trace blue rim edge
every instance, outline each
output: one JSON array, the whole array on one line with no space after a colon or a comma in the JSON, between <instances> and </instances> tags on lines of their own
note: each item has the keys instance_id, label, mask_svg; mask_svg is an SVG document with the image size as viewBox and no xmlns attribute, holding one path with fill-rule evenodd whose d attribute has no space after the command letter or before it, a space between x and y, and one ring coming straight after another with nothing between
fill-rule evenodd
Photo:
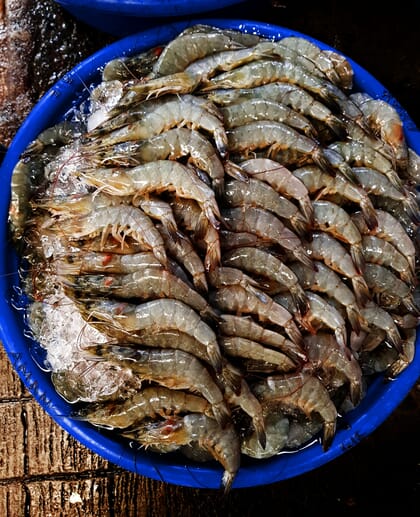
<instances>
[{"instance_id":1,"label":"blue rim edge","mask_svg":"<svg viewBox=\"0 0 420 517\"><path fill-rule=\"evenodd\" d=\"M222 469L217 463L197 464L186 459L176 464L168 464L168 457L137 451L129 447L127 443L114 440L89 424L71 419L70 415L71 407L55 390L47 373L41 370L30 352L30 340L23 335L24 317L10 305L10 298L12 287L18 285L17 269L17 258L9 241L7 224L10 189L3 189L0 194L0 216L3 223L0 227L0 240L11 247L10 256L0 253L0 313L0 336L12 365L27 388L37 401L58 424L89 449L111 462L128 470L153 479L188 487L214 489L220 488ZM100 68L111 59L145 50L153 46L166 43L186 27L198 23L206 23L225 28L231 28L275 38L293 35L306 37L323 49L335 49L305 34L278 26L249 20L204 18L173 23L151 29L129 36L106 47L83 61L60 79L37 103L15 136L0 168L0 173L4 184L9 185L14 166L29 143L44 129L54 124L75 105L75 98L86 92L87 86L100 81ZM416 353L412 363L393 381L387 382L380 376L374 381L359 406L345 416L339 426L333 444L327 452L323 452L319 442L297 452L281 454L268 460L249 460L245 457L232 488L242 488L273 483L300 475L326 464L355 446L384 422L408 394L420 375L420 354ZM405 124L405 131L408 144L416 152L420 154L420 133L408 114L390 94L387 89L365 70L345 55L353 67L355 75L355 89L364 91L376 98L384 98L397 108ZM416 348L420 345L417 337Z\"/></svg>"}]
</instances>

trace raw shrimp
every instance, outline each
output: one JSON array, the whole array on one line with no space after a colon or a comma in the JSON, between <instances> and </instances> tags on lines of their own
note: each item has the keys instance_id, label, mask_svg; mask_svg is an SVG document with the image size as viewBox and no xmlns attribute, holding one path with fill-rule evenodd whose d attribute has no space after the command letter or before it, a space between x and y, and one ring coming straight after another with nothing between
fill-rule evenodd
<instances>
[{"instance_id":1,"label":"raw shrimp","mask_svg":"<svg viewBox=\"0 0 420 517\"><path fill-rule=\"evenodd\" d=\"M106 300L87 300L82 309L83 315L88 322L101 328L105 323L119 331L131 333L134 337L137 332L141 336L142 332L147 331L159 332L172 330L182 332L195 338L202 346L206 347L209 360L217 372L221 372L222 358L216 335L212 328L188 305L182 301L169 298L162 298L145 302L138 305L110 299Z\"/></svg>"},{"instance_id":2,"label":"raw shrimp","mask_svg":"<svg viewBox=\"0 0 420 517\"><path fill-rule=\"evenodd\" d=\"M244 208L227 208L222 210L222 214L225 224L229 229L234 231L255 233L258 236L277 244L284 249L288 251L298 260L311 267L313 263L307 254L299 237L292 231L287 228L280 220L280 219L266 210L254 207L246 207Z\"/></svg>"},{"instance_id":3,"label":"raw shrimp","mask_svg":"<svg viewBox=\"0 0 420 517\"><path fill-rule=\"evenodd\" d=\"M212 271L221 264L221 254L219 233L208 221L202 214L197 203L189 199L183 199L182 201L178 199L173 204L173 208L176 218L181 226L183 226L194 235L194 241L205 250L204 266L207 272Z\"/></svg>"},{"instance_id":4,"label":"raw shrimp","mask_svg":"<svg viewBox=\"0 0 420 517\"><path fill-rule=\"evenodd\" d=\"M223 426L229 425L230 417L230 411L225 401L221 390L204 364L193 355L180 350L164 349L141 349L128 346L106 345L90 346L88 350L92 358L102 358L114 364L119 364L130 368L144 380L150 380L171 389L189 390L202 396L211 404L216 420Z\"/></svg>"},{"instance_id":5,"label":"raw shrimp","mask_svg":"<svg viewBox=\"0 0 420 517\"><path fill-rule=\"evenodd\" d=\"M163 200L155 196L150 196L137 198L135 201L135 206L139 206L150 218L161 222L161 223L174 238L177 238L178 232L178 228L170 204Z\"/></svg>"},{"instance_id":6,"label":"raw shrimp","mask_svg":"<svg viewBox=\"0 0 420 517\"><path fill-rule=\"evenodd\" d=\"M163 268L141 268L143 269L131 273L107 275L87 274L75 277L66 277L61 279L65 286L70 288L79 297L86 297L92 295L103 295L125 299L139 299L144 301L156 298L170 298L179 300L190 306L206 320L218 320L218 315L202 295L176 275Z\"/></svg>"},{"instance_id":7,"label":"raw shrimp","mask_svg":"<svg viewBox=\"0 0 420 517\"><path fill-rule=\"evenodd\" d=\"M300 345L302 339L302 335L295 322L292 314L279 304L272 299L265 303L240 286L234 285L230 286L225 286L210 294L212 303L222 311L233 312L237 314L253 314L262 322L269 322L280 327L284 328L289 337L295 344Z\"/></svg>"},{"instance_id":8,"label":"raw shrimp","mask_svg":"<svg viewBox=\"0 0 420 517\"><path fill-rule=\"evenodd\" d=\"M294 272L300 283L304 289L326 293L328 297L334 299L346 309L348 319L354 331L358 334L360 330L361 321L363 320L357 300L353 292L335 271L320 261L314 261L314 269L305 266L298 262L295 262L289 265L290 269Z\"/></svg>"},{"instance_id":9,"label":"raw shrimp","mask_svg":"<svg viewBox=\"0 0 420 517\"><path fill-rule=\"evenodd\" d=\"M31 142L26 148L20 157L24 159L29 157L33 157L40 154L48 148L49 146L58 147L72 143L77 138L83 134L85 130L85 125L80 122L70 121L64 120L46 129L39 134L36 139Z\"/></svg>"},{"instance_id":10,"label":"raw shrimp","mask_svg":"<svg viewBox=\"0 0 420 517\"><path fill-rule=\"evenodd\" d=\"M119 206L102 207L87 215L63 220L58 219L50 228L64 234L65 238L73 241L101 234L101 246L104 246L106 240L109 234L122 244L127 236L131 236L137 241L151 249L158 260L165 266L167 265L167 256L162 238L152 221L140 208L127 205L117 205Z\"/></svg>"},{"instance_id":11,"label":"raw shrimp","mask_svg":"<svg viewBox=\"0 0 420 517\"><path fill-rule=\"evenodd\" d=\"M170 96L163 102L157 104L154 110L148 111L139 119L107 133L103 136L94 138L85 142L84 146L86 150L96 151L123 142L142 140L146 140L178 125L186 125L193 129L201 129L212 136L221 155L225 157L227 145L227 137L222 121L203 106L198 105L195 97L188 95Z\"/></svg>"},{"instance_id":12,"label":"raw shrimp","mask_svg":"<svg viewBox=\"0 0 420 517\"><path fill-rule=\"evenodd\" d=\"M298 363L306 360L306 356L298 346L294 343L278 332L268 329L254 321L250 316L239 316L231 314L221 314L220 318L219 329L222 335L237 337L241 337L277 348Z\"/></svg>"},{"instance_id":13,"label":"raw shrimp","mask_svg":"<svg viewBox=\"0 0 420 517\"><path fill-rule=\"evenodd\" d=\"M342 175L331 176L318 167L314 166L306 166L293 170L293 175L302 181L310 193L315 195L316 200L321 199L325 196L333 194L338 194L342 197L351 202L356 203L360 206L369 228L373 228L377 225L376 212L371 200L364 189L354 184L349 182Z\"/></svg>"},{"instance_id":14,"label":"raw shrimp","mask_svg":"<svg viewBox=\"0 0 420 517\"><path fill-rule=\"evenodd\" d=\"M174 416L168 417L163 420L147 422L137 427L131 431L122 433L126 437L133 439L147 446L153 445L166 444L186 445L197 442L199 447L210 453L223 467L222 485L225 493L229 492L240 465L240 440L234 425L230 423L223 427L215 420L202 413L190 413L184 416Z\"/></svg>"},{"instance_id":15,"label":"raw shrimp","mask_svg":"<svg viewBox=\"0 0 420 517\"><path fill-rule=\"evenodd\" d=\"M280 411L272 411L264 411L264 422L266 433L266 446L263 448L258 440L255 432L248 434L242 438L241 445L241 450L242 454L249 456L253 458L262 459L269 458L276 455L283 450L287 442L289 433L289 419Z\"/></svg>"},{"instance_id":16,"label":"raw shrimp","mask_svg":"<svg viewBox=\"0 0 420 517\"><path fill-rule=\"evenodd\" d=\"M267 183L251 177L245 182L232 179L226 182L223 195L223 199L229 207L252 206L259 207L272 212L279 217L285 222L289 221L292 228L299 236L303 238L307 237L309 227L310 223L295 204L280 194L271 186Z\"/></svg>"},{"instance_id":17,"label":"raw shrimp","mask_svg":"<svg viewBox=\"0 0 420 517\"><path fill-rule=\"evenodd\" d=\"M377 264L367 262L364 274L367 283L372 292L378 295L380 301L379 305L388 309L393 309L398 307L402 304L406 310L417 315L419 314L419 309L416 304L411 287L395 275L391 270L384 266Z\"/></svg>"},{"instance_id":18,"label":"raw shrimp","mask_svg":"<svg viewBox=\"0 0 420 517\"><path fill-rule=\"evenodd\" d=\"M412 286L416 286L418 281L416 276L413 274L408 261L404 255L398 251L394 245L382 238L372 235L362 235L362 248L365 261L375 263L390 268L397 273L404 282Z\"/></svg>"},{"instance_id":19,"label":"raw shrimp","mask_svg":"<svg viewBox=\"0 0 420 517\"><path fill-rule=\"evenodd\" d=\"M309 138L316 138L316 132L313 126L306 117L285 105L271 100L259 99L246 100L221 108L221 112L223 116L225 127L229 129L246 124L253 121L265 120L283 123L298 131L302 132Z\"/></svg>"},{"instance_id":20,"label":"raw shrimp","mask_svg":"<svg viewBox=\"0 0 420 517\"><path fill-rule=\"evenodd\" d=\"M223 286L234 285L239 285L250 292L252 294L256 296L264 303L269 302L269 297L260 289L265 287L259 282L244 273L241 269L233 267L218 267L208 273L211 286L216 289Z\"/></svg>"},{"instance_id":21,"label":"raw shrimp","mask_svg":"<svg viewBox=\"0 0 420 517\"><path fill-rule=\"evenodd\" d=\"M357 180L369 196L379 196L390 199L402 204L406 211L410 216L414 222L420 221L419 205L418 204L415 193L407 188L400 189L396 189L392 184L387 177L374 169L367 167L353 167L353 171L357 179ZM375 197L371 197L374 205L376 204Z\"/></svg>"},{"instance_id":22,"label":"raw shrimp","mask_svg":"<svg viewBox=\"0 0 420 517\"><path fill-rule=\"evenodd\" d=\"M408 261L412 272L415 276L416 272L416 245L410 237L401 223L391 214L381 209L376 209L378 225L375 229L371 230L368 229L361 213L357 212L351 215L353 221L356 225L362 235L373 235L388 241L396 247Z\"/></svg>"},{"instance_id":23,"label":"raw shrimp","mask_svg":"<svg viewBox=\"0 0 420 517\"><path fill-rule=\"evenodd\" d=\"M328 450L335 435L337 416L337 411L329 395L327 390L318 378L308 373L303 372L299 373L295 373L270 376L263 380L252 385L251 388L264 407L270 407L271 411L282 411L286 414L292 414L292 419L295 412L303 412L306 416L311 417L313 413L319 414L323 421L323 431L322 444L324 451Z\"/></svg>"},{"instance_id":24,"label":"raw shrimp","mask_svg":"<svg viewBox=\"0 0 420 517\"><path fill-rule=\"evenodd\" d=\"M94 425L110 429L125 429L138 424L146 418L154 419L159 416L168 417L172 414L176 415L188 412L204 413L209 417L213 416L211 405L205 398L180 390L171 389L161 386L151 386L136 392L128 398L121 401L116 401L90 404L73 413L71 417L80 420L85 420Z\"/></svg>"},{"instance_id":25,"label":"raw shrimp","mask_svg":"<svg viewBox=\"0 0 420 517\"><path fill-rule=\"evenodd\" d=\"M388 342L396 349L400 351L402 350L402 339L398 328L389 312L373 301L368 301L365 306L366 307L361 308L361 312L366 323L363 326L364 330L368 332L378 333L383 332Z\"/></svg>"},{"instance_id":26,"label":"raw shrimp","mask_svg":"<svg viewBox=\"0 0 420 517\"><path fill-rule=\"evenodd\" d=\"M389 102L379 99L375 99L366 93L354 93L349 96L361 109L369 125L382 141L390 146L393 151L394 158L398 169L403 171L407 168L408 162L408 148L404 132L403 122L398 112Z\"/></svg>"},{"instance_id":27,"label":"raw shrimp","mask_svg":"<svg viewBox=\"0 0 420 517\"><path fill-rule=\"evenodd\" d=\"M398 172L394 169L391 161L389 160L379 152L365 143L354 140L349 141L337 141L328 145L328 148L338 152L342 155L348 164L353 167L358 166L370 167L385 175L394 187L402 192L404 192L403 184Z\"/></svg>"},{"instance_id":28,"label":"raw shrimp","mask_svg":"<svg viewBox=\"0 0 420 517\"><path fill-rule=\"evenodd\" d=\"M300 313L305 313L308 308L308 302L304 291L295 273L283 262L271 253L261 248L249 247L241 247L224 253L222 259L222 263L229 266L234 266L254 274L258 277L262 276L267 278L286 287L290 292Z\"/></svg>"},{"instance_id":29,"label":"raw shrimp","mask_svg":"<svg viewBox=\"0 0 420 517\"><path fill-rule=\"evenodd\" d=\"M342 244L331 235L325 232L318 232L314 231L312 235L312 239L308 246L308 253L316 260L321 260L329 267L344 277L348 278L352 283L353 289L357 300L360 306L364 306L366 301L370 299L370 295L369 288L362 274L358 272L350 255Z\"/></svg>"},{"instance_id":30,"label":"raw shrimp","mask_svg":"<svg viewBox=\"0 0 420 517\"><path fill-rule=\"evenodd\" d=\"M321 331L314 335L308 335L304 337L304 344L310 366L306 367L314 369L313 373L317 373L321 378L323 383L332 394L344 384L349 384L350 399L354 405L358 405L362 397L363 389L362 371L357 360L352 353L344 353L342 348L333 335L326 332Z\"/></svg>"},{"instance_id":31,"label":"raw shrimp","mask_svg":"<svg viewBox=\"0 0 420 517\"><path fill-rule=\"evenodd\" d=\"M163 46L154 46L152 48L132 56L126 56L115 58L107 62L102 72L102 81L118 80L123 81L143 78L148 76L152 72L153 65L158 58L163 49Z\"/></svg>"},{"instance_id":32,"label":"raw shrimp","mask_svg":"<svg viewBox=\"0 0 420 517\"><path fill-rule=\"evenodd\" d=\"M173 257L180 263L191 276L193 283L197 290L203 293L208 292L208 286L205 268L203 262L195 249L193 244L189 238L178 230L175 240L163 225L156 225L156 226L162 237L168 254Z\"/></svg>"},{"instance_id":33,"label":"raw shrimp","mask_svg":"<svg viewBox=\"0 0 420 517\"><path fill-rule=\"evenodd\" d=\"M251 158L240 163L241 168L251 177L265 182L272 186L275 190L289 199L296 200L299 204L302 212L310 225L313 221L313 209L308 190L302 181L295 177L292 172L278 162L267 158Z\"/></svg>"},{"instance_id":34,"label":"raw shrimp","mask_svg":"<svg viewBox=\"0 0 420 517\"><path fill-rule=\"evenodd\" d=\"M330 108L320 102L306 90L297 85L280 82L274 82L253 88L223 89L217 89L208 93L206 96L216 104L223 106L227 106L245 100L251 100L260 98L277 102L287 106L311 120L313 120L330 129L339 139L346 135L346 130L344 122L339 118L333 114Z\"/></svg>"},{"instance_id":35,"label":"raw shrimp","mask_svg":"<svg viewBox=\"0 0 420 517\"><path fill-rule=\"evenodd\" d=\"M353 86L354 70L348 59L338 52L326 49L320 51L327 56L330 60L336 71L340 79L339 86L345 90L350 91Z\"/></svg>"},{"instance_id":36,"label":"raw shrimp","mask_svg":"<svg viewBox=\"0 0 420 517\"><path fill-rule=\"evenodd\" d=\"M363 273L364 269L364 259L362 251L362 237L358 228L347 211L338 205L332 202L324 200L313 201L314 215L314 228L318 230L322 230L332 235L336 238L350 246L350 253L354 263L359 273Z\"/></svg>"},{"instance_id":37,"label":"raw shrimp","mask_svg":"<svg viewBox=\"0 0 420 517\"><path fill-rule=\"evenodd\" d=\"M293 128L283 123L269 120L257 120L240 125L227 131L228 145L229 152L241 152L246 151L247 154L257 149L265 149L269 159L280 151L286 150L294 154L296 163L310 161L315 163L323 169L328 171L331 170L331 165L328 159L324 156L323 149L317 141L302 134Z\"/></svg>"},{"instance_id":38,"label":"raw shrimp","mask_svg":"<svg viewBox=\"0 0 420 517\"><path fill-rule=\"evenodd\" d=\"M237 336L223 336L218 339L223 351L229 356L240 358L250 359L257 361L265 362L275 366L276 370L284 372L290 371L296 368L295 364L288 356L277 350L271 349L249 339Z\"/></svg>"},{"instance_id":39,"label":"raw shrimp","mask_svg":"<svg viewBox=\"0 0 420 517\"><path fill-rule=\"evenodd\" d=\"M81 177L88 184L100 188L103 192L118 196L133 195L133 202L140 196L153 192L159 193L163 191L175 192L178 197L196 200L211 223L217 228L219 224L217 220L220 214L214 191L209 187L185 166L177 161L169 160L158 160L128 169L98 169L81 173Z\"/></svg>"}]
</instances>

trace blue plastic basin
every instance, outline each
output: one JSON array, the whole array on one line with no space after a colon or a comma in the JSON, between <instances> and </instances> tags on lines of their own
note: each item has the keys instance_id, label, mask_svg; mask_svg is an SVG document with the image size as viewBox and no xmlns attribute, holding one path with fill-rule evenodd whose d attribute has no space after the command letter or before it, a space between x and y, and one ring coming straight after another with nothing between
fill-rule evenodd
<instances>
[{"instance_id":1,"label":"blue plastic basin","mask_svg":"<svg viewBox=\"0 0 420 517\"><path fill-rule=\"evenodd\" d=\"M19 282L17 274L17 258L12 245L4 247L0 255L0 336L11 362L25 385L46 412L63 428L92 451L115 464L130 471L158 480L179 485L200 488L220 488L222 469L216 462L201 464L184 459L177 463L169 456L134 450L124 441L105 435L89 424L68 418L72 407L58 395L51 382L49 373L40 369L29 350L31 342L24 334L25 326L22 311L15 310L11 304L12 293ZM86 85L96 84L101 80L100 68L111 59L124 55L130 55L167 42L189 25L197 23L206 23L276 38L293 35L306 37L322 48L332 50L329 46L304 34L281 27L253 21L217 19L202 19L165 25L130 36L106 47L79 64L52 87L35 106L17 133L9 148L0 170L4 187L0 192L0 242L7 243L9 239L7 223L10 192L8 187L14 167L25 148L42 130L60 121L69 110L87 96ZM324 453L318 442L298 452L279 455L267 460L254 461L244 457L241 467L233 485L234 489L272 483L294 477L321 466L341 455L356 445L380 425L406 397L420 375L420 355L417 351L413 361L393 382L386 382L380 375L369 388L367 394L358 407L345 416L346 426L340 426L330 449ZM406 112L382 85L364 69L349 59L355 73L355 90L364 91L376 98L383 98L397 108L404 122L407 142L414 151L420 154L420 133Z\"/></svg>"}]
</instances>

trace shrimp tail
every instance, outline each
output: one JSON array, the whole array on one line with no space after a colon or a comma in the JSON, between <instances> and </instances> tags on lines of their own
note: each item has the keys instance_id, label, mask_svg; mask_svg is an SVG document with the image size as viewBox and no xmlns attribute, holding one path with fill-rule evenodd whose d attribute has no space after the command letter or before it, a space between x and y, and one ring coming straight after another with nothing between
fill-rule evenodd
<instances>
[{"instance_id":1,"label":"shrimp tail","mask_svg":"<svg viewBox=\"0 0 420 517\"><path fill-rule=\"evenodd\" d=\"M298 285L292 286L290 287L290 291L294 302L300 314L305 314L309 309L309 303L304 291L301 286L297 284Z\"/></svg>"},{"instance_id":2,"label":"shrimp tail","mask_svg":"<svg viewBox=\"0 0 420 517\"><path fill-rule=\"evenodd\" d=\"M364 307L371 298L368 285L362 275L357 275L352 278L352 282L354 293L356 297L357 301L360 306Z\"/></svg>"},{"instance_id":3,"label":"shrimp tail","mask_svg":"<svg viewBox=\"0 0 420 517\"><path fill-rule=\"evenodd\" d=\"M221 372L220 376L222 380L223 384L224 384L236 394L234 395L239 395L241 391L243 377L240 371L236 369L231 368L224 365Z\"/></svg>"},{"instance_id":4,"label":"shrimp tail","mask_svg":"<svg viewBox=\"0 0 420 517\"><path fill-rule=\"evenodd\" d=\"M245 171L237 164L236 164L230 160L226 160L224 164L224 167L226 174L237 180L245 182L249 182L249 177Z\"/></svg>"},{"instance_id":5,"label":"shrimp tail","mask_svg":"<svg viewBox=\"0 0 420 517\"><path fill-rule=\"evenodd\" d=\"M216 403L212 405L212 410L215 418L222 428L226 428L231 421L231 414L224 401L222 402L224 403Z\"/></svg>"},{"instance_id":6,"label":"shrimp tail","mask_svg":"<svg viewBox=\"0 0 420 517\"><path fill-rule=\"evenodd\" d=\"M354 244L350 246L350 254L357 270L362 275L365 269L365 261L361 246L357 244Z\"/></svg>"},{"instance_id":7,"label":"shrimp tail","mask_svg":"<svg viewBox=\"0 0 420 517\"><path fill-rule=\"evenodd\" d=\"M370 201L363 203L362 210L362 212L369 230L374 230L378 225L378 221L376 211L373 205Z\"/></svg>"},{"instance_id":8,"label":"shrimp tail","mask_svg":"<svg viewBox=\"0 0 420 517\"><path fill-rule=\"evenodd\" d=\"M286 333L287 333L292 342L301 347L303 344L303 337L301 332L297 326L294 321L289 321L285 326Z\"/></svg>"},{"instance_id":9,"label":"shrimp tail","mask_svg":"<svg viewBox=\"0 0 420 517\"><path fill-rule=\"evenodd\" d=\"M310 227L310 222L307 218L308 213L304 215L299 212L298 211L290 222L293 228L299 237L305 240L310 240L310 234L311 236ZM312 218L313 216L313 209L312 211Z\"/></svg>"},{"instance_id":10,"label":"shrimp tail","mask_svg":"<svg viewBox=\"0 0 420 517\"><path fill-rule=\"evenodd\" d=\"M336 428L336 423L334 422L329 422L324 424L322 439L322 447L325 453L328 449L329 449L335 436Z\"/></svg>"},{"instance_id":11,"label":"shrimp tail","mask_svg":"<svg viewBox=\"0 0 420 517\"><path fill-rule=\"evenodd\" d=\"M347 316L348 316L351 327L356 334L359 335L361 331L361 324L362 316L359 311L355 309L356 308L349 306L351 307L347 307Z\"/></svg>"},{"instance_id":12,"label":"shrimp tail","mask_svg":"<svg viewBox=\"0 0 420 517\"><path fill-rule=\"evenodd\" d=\"M292 253L295 258L303 264L308 267L312 270L314 270L314 265L312 259L308 256L303 248L297 248Z\"/></svg>"}]
</instances>

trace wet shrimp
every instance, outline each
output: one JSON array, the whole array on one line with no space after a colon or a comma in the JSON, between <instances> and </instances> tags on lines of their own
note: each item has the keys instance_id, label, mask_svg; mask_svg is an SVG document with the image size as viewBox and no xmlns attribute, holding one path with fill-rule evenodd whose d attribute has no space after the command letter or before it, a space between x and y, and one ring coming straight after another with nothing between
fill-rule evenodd
<instances>
[{"instance_id":1,"label":"wet shrimp","mask_svg":"<svg viewBox=\"0 0 420 517\"><path fill-rule=\"evenodd\" d=\"M223 253L222 263L229 266L234 266L254 274L258 277L265 277L285 287L291 294L295 302L299 312L304 313L308 310L308 302L304 291L300 283L300 280L287 264L283 262L273 254L261 248L249 247L240 247ZM312 270L312 268L307 269Z\"/></svg>"},{"instance_id":2,"label":"wet shrimp","mask_svg":"<svg viewBox=\"0 0 420 517\"><path fill-rule=\"evenodd\" d=\"M250 359L256 361L267 363L274 366L276 370L283 372L287 372L296 368L295 363L285 354L277 350L271 349L249 339L237 336L223 336L219 338L219 342L223 351L229 356L240 358Z\"/></svg>"},{"instance_id":3,"label":"wet shrimp","mask_svg":"<svg viewBox=\"0 0 420 517\"><path fill-rule=\"evenodd\" d=\"M230 208L222 209L222 214L225 224L230 230L242 232L250 232L279 245L283 249L289 252L299 261L311 267L312 262L305 249L299 237L282 223L278 217L263 209L252 207L247 207L243 208Z\"/></svg>"},{"instance_id":4,"label":"wet shrimp","mask_svg":"<svg viewBox=\"0 0 420 517\"><path fill-rule=\"evenodd\" d=\"M341 54L335 51L326 49L322 49L321 52L322 54L326 55L331 62L336 72L340 79L338 86L342 86L340 87L347 91L352 90L353 86L354 71L352 66L348 59Z\"/></svg>"},{"instance_id":5,"label":"wet shrimp","mask_svg":"<svg viewBox=\"0 0 420 517\"><path fill-rule=\"evenodd\" d=\"M308 190L302 181L295 177L292 172L285 167L280 163L267 158L251 158L240 163L241 168L251 177L265 182L275 189L275 190L289 199L297 201L303 214L307 220L308 224L312 224L313 220L313 209Z\"/></svg>"},{"instance_id":6,"label":"wet shrimp","mask_svg":"<svg viewBox=\"0 0 420 517\"><path fill-rule=\"evenodd\" d=\"M414 275L406 258L394 245L382 238L372 235L362 235L362 248L364 257L366 262L371 262L386 267L390 268L399 275L402 280L409 285L416 286L418 281L416 276Z\"/></svg>"},{"instance_id":7,"label":"wet shrimp","mask_svg":"<svg viewBox=\"0 0 420 517\"><path fill-rule=\"evenodd\" d=\"M266 345L277 348L293 360L298 364L306 360L306 356L299 347L280 333L266 328L255 321L249 316L239 316L231 314L221 314L220 318L219 329L222 335L236 337L242 337Z\"/></svg>"},{"instance_id":8,"label":"wet shrimp","mask_svg":"<svg viewBox=\"0 0 420 517\"><path fill-rule=\"evenodd\" d=\"M378 225L375 229L371 230L368 229L362 215L358 212L351 215L352 219L362 235L373 235L383 239L393 244L402 255L408 260L411 271L415 276L416 272L416 248L415 244L408 234L403 226L392 214L380 209L376 209Z\"/></svg>"},{"instance_id":9,"label":"wet shrimp","mask_svg":"<svg viewBox=\"0 0 420 517\"><path fill-rule=\"evenodd\" d=\"M71 416L79 420L85 420L94 425L109 429L126 429L136 425L147 418L154 419L160 416L167 417L188 412L202 413L213 418L212 406L205 398L180 390L166 388L162 386L151 386L136 392L128 398L121 401L115 401L90 404L74 412Z\"/></svg>"},{"instance_id":10,"label":"wet shrimp","mask_svg":"<svg viewBox=\"0 0 420 517\"><path fill-rule=\"evenodd\" d=\"M286 149L290 153L294 154L296 163L311 161L323 169L327 171L331 170L331 165L329 161L325 156L322 148L317 141L302 134L291 127L283 123L269 120L259 120L246 123L227 130L228 148L229 152L244 152L249 153L255 150L264 149L268 158L272 158L278 152Z\"/></svg>"},{"instance_id":11,"label":"wet shrimp","mask_svg":"<svg viewBox=\"0 0 420 517\"><path fill-rule=\"evenodd\" d=\"M269 211L281 218L284 223L290 222L291 227L302 239L308 236L309 223L297 206L292 202L280 194L269 184L251 177L245 182L232 179L226 182L223 195L223 199L227 205L231 207L250 206L258 207Z\"/></svg>"},{"instance_id":12,"label":"wet shrimp","mask_svg":"<svg viewBox=\"0 0 420 517\"><path fill-rule=\"evenodd\" d=\"M358 405L363 396L363 385L362 372L359 363L353 354L344 353L341 347L332 334L321 331L314 335L307 335L304 339L304 344L310 366L306 366L311 369L321 377L323 383L332 394L344 384L348 384L349 388L350 398L354 405Z\"/></svg>"},{"instance_id":13,"label":"wet shrimp","mask_svg":"<svg viewBox=\"0 0 420 517\"><path fill-rule=\"evenodd\" d=\"M324 293L330 298L334 299L346 309L347 316L353 330L358 334L360 330L363 319L355 294L335 271L320 261L314 261L314 269L308 268L297 262L292 263L289 266L296 276L304 289Z\"/></svg>"},{"instance_id":14,"label":"wet shrimp","mask_svg":"<svg viewBox=\"0 0 420 517\"><path fill-rule=\"evenodd\" d=\"M140 208L127 205L119 205L101 208L85 216L62 220L56 220L50 228L50 231L54 229L64 235L66 239L73 241L101 234L101 246L103 246L109 234L122 244L127 236L131 236L137 241L147 246L154 254L159 261L165 266L167 265L167 256L163 241L159 233L151 219Z\"/></svg>"},{"instance_id":15,"label":"wet shrimp","mask_svg":"<svg viewBox=\"0 0 420 517\"><path fill-rule=\"evenodd\" d=\"M170 298L182 301L193 308L203 318L209 321L218 319L218 315L208 303L205 298L178 276L163 268L151 267L130 273L120 274L87 274L75 277L60 277L63 284L78 296L103 295L123 299L138 299L144 301L157 298Z\"/></svg>"},{"instance_id":16,"label":"wet shrimp","mask_svg":"<svg viewBox=\"0 0 420 517\"><path fill-rule=\"evenodd\" d=\"M204 364L193 355L180 350L164 349L143 349L124 346L110 345L92 345L88 350L90 357L95 358L105 359L113 364L119 364L131 368L135 374L140 376L144 380L149 380L171 389L188 390L201 395L210 403L216 420L223 426L228 425L230 418L230 411L226 404L221 390Z\"/></svg>"},{"instance_id":17,"label":"wet shrimp","mask_svg":"<svg viewBox=\"0 0 420 517\"><path fill-rule=\"evenodd\" d=\"M225 311L238 314L253 314L262 322L269 322L284 329L291 340L299 346L302 340L302 335L294 320L293 315L282 306L271 299L265 303L240 286L234 285L222 287L211 293L211 302L222 311Z\"/></svg>"},{"instance_id":18,"label":"wet shrimp","mask_svg":"<svg viewBox=\"0 0 420 517\"><path fill-rule=\"evenodd\" d=\"M257 281L246 274L239 268L222 266L216 268L212 271L208 273L209 280L212 287L217 289L223 286L235 285L239 285L252 294L256 296L265 304L270 299L262 290L264 287L261 282Z\"/></svg>"},{"instance_id":19,"label":"wet shrimp","mask_svg":"<svg viewBox=\"0 0 420 517\"><path fill-rule=\"evenodd\" d=\"M221 483L225 493L229 492L240 465L240 440L234 425L230 423L223 427L215 420L201 413L189 413L184 416L171 416L159 421L147 422L122 435L135 440L147 446L163 444L189 445L198 442L198 446L209 452L213 458L223 466L224 470Z\"/></svg>"},{"instance_id":20,"label":"wet shrimp","mask_svg":"<svg viewBox=\"0 0 420 517\"><path fill-rule=\"evenodd\" d=\"M275 456L284 449L288 441L289 429L289 419L280 411L271 412L266 410L264 413L264 422L266 433L266 445L263 449L257 438L255 432L248 433L242 438L241 445L241 451L244 455L259 459L269 458Z\"/></svg>"},{"instance_id":21,"label":"wet shrimp","mask_svg":"<svg viewBox=\"0 0 420 517\"><path fill-rule=\"evenodd\" d=\"M359 186L349 182L341 175L332 176L326 173L316 166L307 166L293 170L293 175L302 181L310 193L314 195L316 200L322 199L326 196L333 194L338 194L346 200L359 205L364 215L369 228L373 228L377 225L376 212L371 200L365 190Z\"/></svg>"},{"instance_id":22,"label":"wet shrimp","mask_svg":"<svg viewBox=\"0 0 420 517\"><path fill-rule=\"evenodd\" d=\"M365 321L363 327L364 331L381 334L379 333L384 332L384 338L397 350L401 351L402 347L402 338L399 330L392 317L389 312L375 302L371 300L361 309L362 314Z\"/></svg>"},{"instance_id":23,"label":"wet shrimp","mask_svg":"<svg viewBox=\"0 0 420 517\"><path fill-rule=\"evenodd\" d=\"M322 444L324 451L328 450L334 438L336 429L337 411L331 399L327 390L318 378L308 373L299 373L283 374L269 376L265 379L252 385L251 388L264 407L268 407L273 411L281 410L287 415L291 414L292 419L296 413L303 412L307 417L311 417L315 413L319 415L323 421L323 427Z\"/></svg>"},{"instance_id":24,"label":"wet shrimp","mask_svg":"<svg viewBox=\"0 0 420 517\"><path fill-rule=\"evenodd\" d=\"M133 196L133 203L141 196L154 192L159 193L163 191L174 192L181 198L193 199L197 201L212 225L218 229L220 213L214 191L201 180L185 166L177 161L169 160L159 160L128 169L98 169L81 173L81 177L87 184L98 187L103 192L118 196Z\"/></svg>"},{"instance_id":25,"label":"wet shrimp","mask_svg":"<svg viewBox=\"0 0 420 517\"><path fill-rule=\"evenodd\" d=\"M356 268L352 258L344 246L330 234L323 232L314 231L312 235L312 239L308 246L308 251L313 259L323 261L329 267L344 277L348 278L351 281L354 292L359 305L364 306L366 301L370 299L370 293L369 288L364 277Z\"/></svg>"},{"instance_id":26,"label":"wet shrimp","mask_svg":"<svg viewBox=\"0 0 420 517\"><path fill-rule=\"evenodd\" d=\"M362 250L362 237L358 228L347 211L340 206L332 202L324 200L313 201L314 215L314 228L318 230L322 230L332 235L339 240L349 245L351 256L356 267L359 272L363 273L365 265Z\"/></svg>"},{"instance_id":27,"label":"wet shrimp","mask_svg":"<svg viewBox=\"0 0 420 517\"><path fill-rule=\"evenodd\" d=\"M150 331L156 332L173 330L185 333L196 339L207 351L207 355L216 372L221 372L222 358L216 335L213 329L201 318L197 312L184 302L170 298L162 298L135 304L110 299L87 300L81 309L84 317L89 323L100 328L106 324L111 328L134 335Z\"/></svg>"}]
</instances>

